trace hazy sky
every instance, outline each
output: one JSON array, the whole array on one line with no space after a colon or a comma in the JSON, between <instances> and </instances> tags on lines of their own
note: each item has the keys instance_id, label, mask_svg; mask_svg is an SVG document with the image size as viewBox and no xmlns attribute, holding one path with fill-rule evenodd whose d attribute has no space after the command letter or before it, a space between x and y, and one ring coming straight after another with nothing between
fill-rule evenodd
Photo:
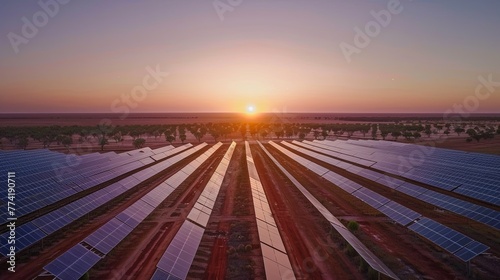
<instances>
[{"instance_id":1,"label":"hazy sky","mask_svg":"<svg viewBox=\"0 0 500 280\"><path fill-rule=\"evenodd\" d=\"M128 108L133 112L216 111L244 111L251 103L259 111L324 112L443 112L473 96L480 76L492 75L492 80L500 82L500 0L475 1L465 0L434 1L428 0L401 0L400 13L391 15L391 21L375 35L367 46L360 46L348 63L339 45L344 42L355 47L355 26L363 30L374 18L370 11L387 10L388 3L396 0L353 0L347 1L325 0L242 0L241 4L222 13L222 20L211 1L178 0L170 1L108 0L70 1L65 5L58 4L58 10L47 21L37 1L2 1L0 13L0 112L111 112ZM500 112L500 85L488 98L479 102L477 112ZM126 104L122 96L131 96L132 91L143 84L145 78L149 89L145 95ZM157 67L163 72L170 72L157 86L148 76L147 66L153 69ZM25 24L23 17L40 26L34 34ZM226 5L238 1L218 0ZM55 0L40 0L45 3L56 3Z\"/></svg>"}]
</instances>

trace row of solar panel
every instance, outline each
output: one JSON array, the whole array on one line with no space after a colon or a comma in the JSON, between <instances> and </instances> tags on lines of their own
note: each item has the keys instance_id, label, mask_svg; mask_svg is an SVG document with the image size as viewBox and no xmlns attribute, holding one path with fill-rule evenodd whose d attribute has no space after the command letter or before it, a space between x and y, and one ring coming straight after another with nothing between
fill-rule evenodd
<instances>
[{"instance_id":1,"label":"row of solar panel","mask_svg":"<svg viewBox=\"0 0 500 280\"><path fill-rule=\"evenodd\" d=\"M424 148L408 144L401 146L398 150L393 147L389 148L384 143L378 149L383 149L384 153L374 153L370 156L366 156L367 159L377 161L372 167L447 190L452 191L471 197L497 205L500 205L500 165L500 157L491 155L474 154L463 152L446 150L435 148L431 151L425 154L420 151ZM354 152L359 149L359 145L354 145L347 141L323 141L322 144L338 147L341 146L345 149ZM402 167L399 156L403 156L404 159L409 160L409 157L418 152L422 155L417 160L419 164L411 165ZM384 141L376 141L371 144L371 148L365 147L365 149L378 150L375 143ZM420 164L424 159L426 164Z\"/></svg>"},{"instance_id":2,"label":"row of solar panel","mask_svg":"<svg viewBox=\"0 0 500 280\"><path fill-rule=\"evenodd\" d=\"M476 166L480 168L476 170L482 171L485 169L500 170L500 162L497 155L493 155L460 151L437 148L431 148L433 151L431 156L438 158L439 161L443 162L447 162L453 165ZM345 141L336 141L340 143L345 142L348 144L352 144L360 146L383 149L393 153L396 151L401 150L406 152L414 150L415 146L411 144L401 143L386 141L364 140L349 140Z\"/></svg>"},{"instance_id":3,"label":"row of solar panel","mask_svg":"<svg viewBox=\"0 0 500 280\"><path fill-rule=\"evenodd\" d=\"M129 190L148 178L144 177L137 179L134 174L84 197L74 201L44 215L37 218L31 222L22 225L18 228L26 229L24 234L18 234L16 249L18 252L34 244L42 239L46 236L60 229L74 221L82 217L89 212L94 210L115 198L124 192ZM4 244L0 249L0 253L5 256L8 252L8 244ZM183 158L192 154L192 149L180 154ZM186 149L182 146L171 151L177 152ZM1 235L2 238L7 238L9 233L7 232ZM167 166L162 163L165 169L174 163ZM176 160L181 160L178 156ZM148 168L152 169L153 167Z\"/></svg>"},{"instance_id":4,"label":"row of solar panel","mask_svg":"<svg viewBox=\"0 0 500 280\"><path fill-rule=\"evenodd\" d=\"M263 145L259 142L260 145L267 155L292 182L312 204L330 223L335 230L349 243L368 264L371 267L375 270L393 279L399 279L390 269L363 244L334 216L310 193L271 155ZM296 161L300 160L304 162L299 156L271 141L268 143L282 153Z\"/></svg>"},{"instance_id":5,"label":"row of solar panel","mask_svg":"<svg viewBox=\"0 0 500 280\"><path fill-rule=\"evenodd\" d=\"M370 158L379 162L393 161L393 158L400 156L417 155L419 160L425 160L427 164L438 164L444 166L450 166L461 169L469 169L483 173L487 172L500 170L498 163L498 158L492 155L474 154L458 151L439 149L433 147L417 146L410 144L405 144L397 146L397 147L385 145L386 141L374 141L379 143L371 145L373 147L363 147L361 143L368 142L366 141L355 141L350 140L346 141L325 141L321 143L329 145L340 146L352 153L360 153L361 148L366 158ZM479 159L485 158L493 165L481 165ZM421 152L425 152L422 156Z\"/></svg>"},{"instance_id":6,"label":"row of solar panel","mask_svg":"<svg viewBox=\"0 0 500 280\"><path fill-rule=\"evenodd\" d=\"M112 250L160 204L164 200L184 181L169 181L167 179L144 196L84 239L81 243L76 245L75 248L84 245L91 247L87 250L96 250L103 255L107 254ZM90 269L95 263L89 266L84 265L84 260L77 259L70 263L66 261L67 256L71 249L44 267L43 268L61 280L78 279ZM197 160L204 158L204 160L196 161L189 163L198 166L219 148L222 143L219 143L198 157ZM204 148L207 144L203 143L181 154L184 158ZM188 164L179 171L174 174L182 174L185 180L194 170L191 170ZM153 176L161 171L156 171L151 168L152 172L136 176L143 179L146 176ZM65 262L65 266L60 265Z\"/></svg>"},{"instance_id":7,"label":"row of solar panel","mask_svg":"<svg viewBox=\"0 0 500 280\"><path fill-rule=\"evenodd\" d=\"M363 168L347 163L342 165L333 163L326 156L306 150L300 148L296 148L288 143L283 143L304 153L309 153L317 159L337 166L350 172L380 183L391 188L404 193L433 205L450 211L488 225L498 229L500 228L500 212L492 209L481 206L440 193L417 186L399 179L387 176L373 170ZM320 152L324 154L330 154L330 151L306 144L301 143L300 146L306 147L310 150ZM355 190L353 184L344 184L343 188L349 188L351 192ZM292 142L298 146L300 142ZM328 179L330 175L323 176ZM427 194L423 195L424 191Z\"/></svg>"},{"instance_id":8,"label":"row of solar panel","mask_svg":"<svg viewBox=\"0 0 500 280\"><path fill-rule=\"evenodd\" d=\"M264 263L266 279L296 279L286 250L275 221L259 176L256 168L254 162L249 143L245 140L245 148L250 184L252 192L252 196L256 219L259 238L261 245Z\"/></svg>"},{"instance_id":9,"label":"row of solar panel","mask_svg":"<svg viewBox=\"0 0 500 280\"><path fill-rule=\"evenodd\" d=\"M24 176L19 176L23 182L23 188L17 193L18 197L18 205L22 205L16 210L17 217L20 217L66 198L78 192L95 186L139 168L155 161L150 158L144 159L144 155L135 156L135 157L127 155L125 160L119 160L115 162L105 162L98 165L94 165L90 171L79 165L75 166L78 170L66 171L62 172L64 176L63 180L59 181L53 178L53 169L44 173L52 176L48 178L38 177L38 179L31 181ZM0 215L0 222L5 224L7 216L5 212ZM168 151L173 149L172 145L160 149ZM93 174L100 168L104 170L97 174ZM163 156L169 156L168 152L162 152ZM3 200L7 199L6 194L3 194ZM190 147L192 144L186 144L185 148ZM25 171L31 172L30 168ZM100 158L93 157L95 160Z\"/></svg>"},{"instance_id":10,"label":"row of solar panel","mask_svg":"<svg viewBox=\"0 0 500 280\"><path fill-rule=\"evenodd\" d=\"M341 175L335 173L323 178L329 180L336 185L384 214L404 226L406 226L418 218L422 217L422 215L391 200L346 178L345 179L340 179ZM467 261L485 252L489 247L471 239L469 243L473 241L477 245L473 247L477 251L473 251L470 247L467 254L455 254L450 252L463 261ZM446 230L437 234L438 238L435 240L442 240L442 238L447 238L448 242L455 242L455 240L449 236L458 238L464 236L456 231L447 227L443 226ZM315 152L306 150L295 145L283 141L282 144L294 150L299 151L307 155L321 160L321 155ZM429 239L439 246L443 245L442 244L434 242L434 239ZM429 238L425 235L421 234L424 238ZM389 205L386 205L390 202L393 202ZM432 221L435 223L440 225L439 223ZM459 248L464 247L468 243ZM418 234L422 233L417 231Z\"/></svg>"},{"instance_id":11,"label":"row of solar panel","mask_svg":"<svg viewBox=\"0 0 500 280\"><path fill-rule=\"evenodd\" d=\"M489 249L487 246L441 224L427 218L422 218L415 223L409 226L408 228L413 231L424 237L435 244L443 248L460 259L466 262Z\"/></svg>"},{"instance_id":12,"label":"row of solar panel","mask_svg":"<svg viewBox=\"0 0 500 280\"><path fill-rule=\"evenodd\" d=\"M380 208L389 202L390 200L362 186L357 183L346 178L332 171L329 171L325 173L321 172L315 172L315 169L309 169L311 170L320 176L341 188L345 191L353 195L376 209L382 208L379 210L395 221L403 225L406 225L413 221L421 215L395 202L391 203L388 207ZM282 144L292 149L314 157L319 160L328 160L328 157L299 147L283 141ZM309 161L308 166L316 165L316 163L312 162L297 155L293 155L292 159L302 158L302 162ZM288 151L287 155L293 154L292 152ZM360 171L356 167L355 171Z\"/></svg>"},{"instance_id":13,"label":"row of solar panel","mask_svg":"<svg viewBox=\"0 0 500 280\"><path fill-rule=\"evenodd\" d=\"M475 204L431 190L391 177L385 176L376 181L381 184L433 205L438 207L463 216L484 224L488 225L496 229L500 229L500 212L486 207Z\"/></svg>"},{"instance_id":14,"label":"row of solar panel","mask_svg":"<svg viewBox=\"0 0 500 280\"><path fill-rule=\"evenodd\" d=\"M162 256L157 264L157 268L151 279L186 279L188 273L194 259L197 250L211 214L221 186L228 167L228 164L233 154L236 144L234 141L230 146L216 170L203 190L187 218Z\"/></svg>"}]
</instances>

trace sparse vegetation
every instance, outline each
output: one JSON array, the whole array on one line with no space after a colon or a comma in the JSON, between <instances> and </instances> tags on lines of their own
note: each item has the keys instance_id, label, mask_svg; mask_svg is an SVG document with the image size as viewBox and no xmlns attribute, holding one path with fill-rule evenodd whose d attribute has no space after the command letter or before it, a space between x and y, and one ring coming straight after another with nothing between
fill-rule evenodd
<instances>
[{"instance_id":1,"label":"sparse vegetation","mask_svg":"<svg viewBox=\"0 0 500 280\"><path fill-rule=\"evenodd\" d=\"M356 232L359 228L359 224L355 221L349 221L347 225L347 228L352 232Z\"/></svg>"}]
</instances>

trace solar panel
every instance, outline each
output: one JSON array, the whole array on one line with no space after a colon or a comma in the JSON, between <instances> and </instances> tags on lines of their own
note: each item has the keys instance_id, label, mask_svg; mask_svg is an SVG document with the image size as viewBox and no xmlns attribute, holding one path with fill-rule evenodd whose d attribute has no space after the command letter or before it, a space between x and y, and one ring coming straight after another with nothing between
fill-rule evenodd
<instances>
[{"instance_id":1,"label":"solar panel","mask_svg":"<svg viewBox=\"0 0 500 280\"><path fill-rule=\"evenodd\" d=\"M382 177L375 181L377 182L392 189L395 189L405 182L404 181L391 177L387 175L383 175Z\"/></svg>"},{"instance_id":2,"label":"solar panel","mask_svg":"<svg viewBox=\"0 0 500 280\"><path fill-rule=\"evenodd\" d=\"M167 273L181 279L185 279L188 273L190 267L202 238L204 230L203 228L189 221L185 221L163 255L158 262L157 267Z\"/></svg>"},{"instance_id":3,"label":"solar panel","mask_svg":"<svg viewBox=\"0 0 500 280\"><path fill-rule=\"evenodd\" d=\"M367 248L349 231L345 227L339 220L335 217L320 203L285 169L281 165L259 142L261 147L272 160L285 174L295 185L311 202L330 222L333 228L339 232L343 237L373 269L393 279L398 279L398 277L379 259ZM271 141L269 143L280 151L283 149Z\"/></svg>"},{"instance_id":4,"label":"solar panel","mask_svg":"<svg viewBox=\"0 0 500 280\"><path fill-rule=\"evenodd\" d=\"M295 276L291 267L291 265L287 255L265 244L261 243L262 253L263 257L266 276L267 279L295 279Z\"/></svg>"},{"instance_id":5,"label":"solar panel","mask_svg":"<svg viewBox=\"0 0 500 280\"><path fill-rule=\"evenodd\" d=\"M380 208L383 205L390 201L389 199L377 193L372 191L369 189L363 187L352 193L352 195L356 197L376 209Z\"/></svg>"},{"instance_id":6,"label":"solar panel","mask_svg":"<svg viewBox=\"0 0 500 280\"><path fill-rule=\"evenodd\" d=\"M489 249L489 247L483 244L476 241L472 241L461 249L456 252L455 253L455 257L456 256L463 261L466 262L470 261L473 258L483 253Z\"/></svg>"},{"instance_id":7,"label":"solar panel","mask_svg":"<svg viewBox=\"0 0 500 280\"><path fill-rule=\"evenodd\" d=\"M116 216L116 218L126 224L132 228L134 228L148 216L154 209L154 207L141 200L136 201L136 202Z\"/></svg>"},{"instance_id":8,"label":"solar panel","mask_svg":"<svg viewBox=\"0 0 500 280\"><path fill-rule=\"evenodd\" d=\"M47 235L31 222L26 223L20 226L16 227L16 237L15 242L16 252L24 249L30 246L37 241L45 237ZM6 242L2 242L2 246L0 250L5 257L9 252L9 248L11 245ZM10 233L10 230L1 235L1 240L7 241Z\"/></svg>"},{"instance_id":9,"label":"solar panel","mask_svg":"<svg viewBox=\"0 0 500 280\"><path fill-rule=\"evenodd\" d=\"M100 257L83 246L79 244L77 244L56 259L45 266L44 269L51 273L59 279L64 280L71 280L78 279L82 276L94 265L100 260ZM77 263L79 265L73 265Z\"/></svg>"},{"instance_id":10,"label":"solar panel","mask_svg":"<svg viewBox=\"0 0 500 280\"><path fill-rule=\"evenodd\" d=\"M250 183L252 190L252 196L256 220L258 227L258 231L259 239L263 253L263 257L265 266L265 271L267 279L295 279L286 250L280 235L264 190L254 165L249 143L245 140L245 147L247 163L247 167L250 175L253 171L254 176L249 176Z\"/></svg>"},{"instance_id":11,"label":"solar panel","mask_svg":"<svg viewBox=\"0 0 500 280\"><path fill-rule=\"evenodd\" d=\"M183 280L183 279L176 277L158 268L157 268L151 279L152 280Z\"/></svg>"},{"instance_id":12,"label":"solar panel","mask_svg":"<svg viewBox=\"0 0 500 280\"><path fill-rule=\"evenodd\" d=\"M405 226L422 216L422 215L398 203L393 201L389 201L389 202L377 209L381 212L396 222L404 226Z\"/></svg>"},{"instance_id":13,"label":"solar panel","mask_svg":"<svg viewBox=\"0 0 500 280\"><path fill-rule=\"evenodd\" d=\"M339 174L332 171L330 171L328 172L322 176L324 178L332 183L336 185L342 184L344 182L348 180L346 177L339 175Z\"/></svg>"},{"instance_id":14,"label":"solar panel","mask_svg":"<svg viewBox=\"0 0 500 280\"><path fill-rule=\"evenodd\" d=\"M413 197L417 197L422 194L429 190L427 190L427 189L413 184L408 182L403 183L403 184L396 188L397 191L401 192Z\"/></svg>"},{"instance_id":15,"label":"solar panel","mask_svg":"<svg viewBox=\"0 0 500 280\"><path fill-rule=\"evenodd\" d=\"M211 213L207 213L196 208L193 208L189 213L187 218L192 221L201 226L205 228L207 225L209 220L210 214Z\"/></svg>"},{"instance_id":16,"label":"solar panel","mask_svg":"<svg viewBox=\"0 0 500 280\"><path fill-rule=\"evenodd\" d=\"M362 258L367 262L369 266L383 274L393 279L399 279L380 259L376 256L358 239L346 228L336 226L336 225L332 224L332 227L343 237Z\"/></svg>"},{"instance_id":17,"label":"solar panel","mask_svg":"<svg viewBox=\"0 0 500 280\"><path fill-rule=\"evenodd\" d=\"M104 254L108 253L126 237L131 231L135 227L140 223L154 210L154 207L148 203L157 203L154 201L140 199L119 214L114 218L87 237L83 242ZM70 272L74 270L85 272L92 267L95 263L87 262L86 259L78 259L71 263L68 263L66 270ZM98 194L106 189L102 189L87 196L83 199L90 199L91 202L95 203L96 199L101 204L106 202L108 200L102 198L102 194ZM165 195L164 191L172 188L163 182L148 194L155 193L158 189L163 190L157 194ZM204 154L206 158L214 152L215 148L208 151ZM192 153L191 151L180 154L184 157ZM213 147L220 147L221 142ZM84 205L82 202L80 205ZM60 258L66 255L64 254Z\"/></svg>"},{"instance_id":18,"label":"solar panel","mask_svg":"<svg viewBox=\"0 0 500 280\"><path fill-rule=\"evenodd\" d=\"M355 182L350 180L347 180L344 182L336 185L345 191L349 193L352 193L361 188L362 188L362 186Z\"/></svg>"},{"instance_id":19,"label":"solar panel","mask_svg":"<svg viewBox=\"0 0 500 280\"><path fill-rule=\"evenodd\" d=\"M134 229L115 218L112 219L86 238L83 240L88 244L98 250L103 254L107 254L120 242Z\"/></svg>"},{"instance_id":20,"label":"solar panel","mask_svg":"<svg viewBox=\"0 0 500 280\"><path fill-rule=\"evenodd\" d=\"M258 219L257 220L258 231L259 239L260 241L286 254L286 250L283 243L278 230L276 226L271 225L265 222Z\"/></svg>"},{"instance_id":21,"label":"solar panel","mask_svg":"<svg viewBox=\"0 0 500 280\"><path fill-rule=\"evenodd\" d=\"M421 235L432 242L446 250L452 254L458 251L468 244L474 241L470 238L454 230L443 225L428 218L423 218L414 223L407 228Z\"/></svg>"}]
</instances>

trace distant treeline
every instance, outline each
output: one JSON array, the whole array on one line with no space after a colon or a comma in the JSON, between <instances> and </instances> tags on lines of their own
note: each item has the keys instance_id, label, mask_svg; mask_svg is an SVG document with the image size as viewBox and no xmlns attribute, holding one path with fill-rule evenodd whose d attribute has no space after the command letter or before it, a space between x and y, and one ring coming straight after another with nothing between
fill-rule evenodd
<instances>
[{"instance_id":1,"label":"distant treeline","mask_svg":"<svg viewBox=\"0 0 500 280\"><path fill-rule=\"evenodd\" d=\"M112 141L119 143L123 141L125 136L132 138L133 146L139 148L145 145L147 139L151 137L164 139L171 144L178 140L184 143L187 138L186 134L190 133L199 143L208 135L216 142L220 139L237 138L245 139L249 137L254 139L283 138L304 140L308 135L315 139L333 137L345 137L350 138L356 133L362 134L364 138L370 135L372 139L386 139L389 135L394 141L403 136L407 141L420 139L423 135L429 136L441 134L448 135L454 133L460 136L462 132L468 135L467 141L495 138L495 134L500 134L500 125L474 122L420 122L414 120L410 123L292 123L278 119L274 121L257 122L194 123L161 125L118 125L114 126L105 124L97 126L51 126L13 127L0 127L0 145L5 138L12 145L21 149L26 149L30 142L39 142L45 149L55 144L69 148L75 141L79 144L90 144L99 145L102 149Z\"/></svg>"},{"instance_id":2,"label":"distant treeline","mask_svg":"<svg viewBox=\"0 0 500 280\"><path fill-rule=\"evenodd\" d=\"M338 120L348 121L369 122L404 122L427 121L442 122L446 122L453 121L451 122L459 121L463 122L482 121L500 121L500 116L472 116L466 117L454 115L450 115L445 118L442 115L440 116L385 116L376 117L372 116L368 117L358 116L342 117L338 117Z\"/></svg>"}]
</instances>

